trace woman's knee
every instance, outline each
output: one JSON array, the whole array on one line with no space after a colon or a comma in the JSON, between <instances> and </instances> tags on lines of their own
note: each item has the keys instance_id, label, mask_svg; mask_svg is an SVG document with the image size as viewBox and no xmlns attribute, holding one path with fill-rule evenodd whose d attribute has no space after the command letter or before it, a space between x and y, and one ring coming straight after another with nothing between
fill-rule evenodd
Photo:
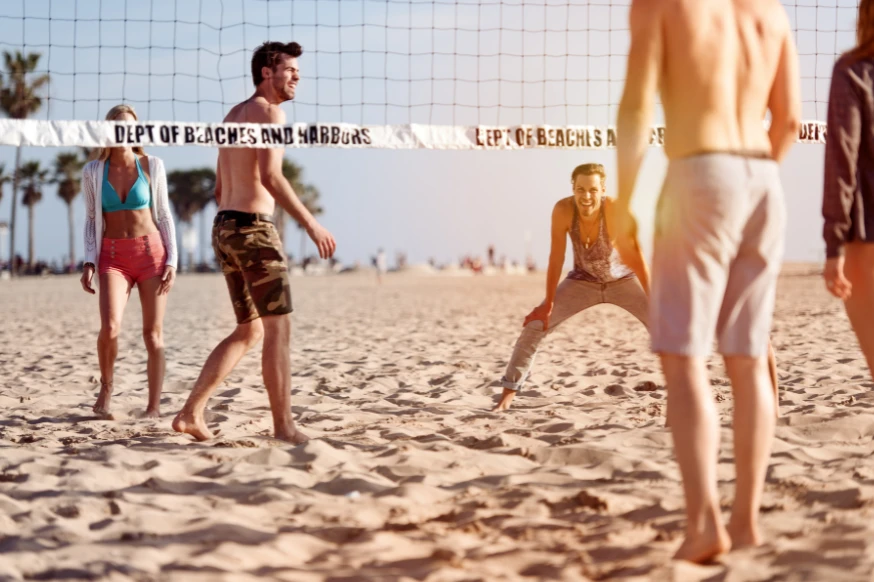
<instances>
[{"instance_id":1,"label":"woman's knee","mask_svg":"<svg viewBox=\"0 0 874 582\"><path fill-rule=\"evenodd\" d=\"M163 331L161 327L143 328L143 337L147 350L150 352L158 351L164 348Z\"/></svg>"},{"instance_id":2,"label":"woman's knee","mask_svg":"<svg viewBox=\"0 0 874 582\"><path fill-rule=\"evenodd\" d=\"M121 325L120 321L109 320L102 323L99 334L99 341L112 341L117 339L120 333Z\"/></svg>"}]
</instances>

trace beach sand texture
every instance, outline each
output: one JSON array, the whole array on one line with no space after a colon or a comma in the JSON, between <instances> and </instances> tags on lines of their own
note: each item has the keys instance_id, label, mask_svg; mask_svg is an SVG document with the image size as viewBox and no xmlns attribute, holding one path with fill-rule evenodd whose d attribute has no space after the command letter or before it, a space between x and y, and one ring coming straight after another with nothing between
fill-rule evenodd
<instances>
[{"instance_id":1,"label":"beach sand texture","mask_svg":"<svg viewBox=\"0 0 874 582\"><path fill-rule=\"evenodd\" d=\"M95 346L99 322L96 297L82 293L77 277L0 281L0 580L286 580L290 581L661 580L871 580L874 482L874 386L840 303L827 295L814 267L786 268L780 282L773 336L781 383L781 413L764 496L763 525L768 545L735 553L708 567L668 563L684 532L683 496L669 431L664 428L665 392L656 357L649 351L646 330L618 308L600 305L565 323L546 340L530 381L507 414L490 413L500 391L499 381L525 314L543 298L543 276L450 277L389 275L381 288L367 275L293 279L293 407L302 430L316 439L296 448L274 440L267 399L260 377L260 349L248 354L210 401L208 422L222 433L212 442L198 443L169 429L209 352L235 325L223 279L217 275L181 275L171 295L165 326L167 370L161 420L139 420L147 402L146 363L137 293L132 294L120 337L113 406L117 421L95 420L90 411L99 385ZM710 365L723 428L718 485L727 515L733 493L731 391L718 358Z\"/></svg>"}]
</instances>

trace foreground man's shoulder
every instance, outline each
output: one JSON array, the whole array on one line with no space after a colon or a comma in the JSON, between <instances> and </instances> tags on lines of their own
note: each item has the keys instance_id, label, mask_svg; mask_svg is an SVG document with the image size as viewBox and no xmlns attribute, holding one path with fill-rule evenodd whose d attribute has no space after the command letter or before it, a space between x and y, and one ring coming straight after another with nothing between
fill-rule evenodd
<instances>
[{"instance_id":1,"label":"foreground man's shoulder","mask_svg":"<svg viewBox=\"0 0 874 582\"><path fill-rule=\"evenodd\" d=\"M748 14L758 17L763 25L784 35L792 33L791 27L786 9L780 0L742 0L741 4L741 8L746 10Z\"/></svg>"},{"instance_id":2,"label":"foreground man's shoulder","mask_svg":"<svg viewBox=\"0 0 874 582\"><path fill-rule=\"evenodd\" d=\"M630 11L630 17L634 19L647 17L651 18L656 16L669 4L676 4L675 0L632 0Z\"/></svg>"},{"instance_id":3,"label":"foreground man's shoulder","mask_svg":"<svg viewBox=\"0 0 874 582\"><path fill-rule=\"evenodd\" d=\"M632 0L631 5L631 9L638 12L648 10L654 10L660 8L664 4L672 0Z\"/></svg>"}]
</instances>

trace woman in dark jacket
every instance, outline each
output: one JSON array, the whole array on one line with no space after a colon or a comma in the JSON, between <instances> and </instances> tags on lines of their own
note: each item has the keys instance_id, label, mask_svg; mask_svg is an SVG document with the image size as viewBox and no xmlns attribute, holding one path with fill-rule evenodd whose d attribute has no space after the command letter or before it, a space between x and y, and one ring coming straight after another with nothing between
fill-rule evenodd
<instances>
[{"instance_id":1,"label":"woman in dark jacket","mask_svg":"<svg viewBox=\"0 0 874 582\"><path fill-rule=\"evenodd\" d=\"M869 366L869 370L874 370L874 136L874 0L861 0L859 7L856 46L840 58L834 66L829 100L823 205L824 231L827 258L824 273L825 282L829 291L844 302L848 316Z\"/></svg>"}]
</instances>

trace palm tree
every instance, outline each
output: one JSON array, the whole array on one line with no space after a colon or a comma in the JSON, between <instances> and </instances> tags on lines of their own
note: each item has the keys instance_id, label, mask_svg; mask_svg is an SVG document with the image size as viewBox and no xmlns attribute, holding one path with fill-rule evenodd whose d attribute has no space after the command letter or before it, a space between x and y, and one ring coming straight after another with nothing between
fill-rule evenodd
<instances>
[{"instance_id":1,"label":"palm tree","mask_svg":"<svg viewBox=\"0 0 874 582\"><path fill-rule=\"evenodd\" d=\"M42 99L39 95L39 90L49 82L49 76L45 74L34 77L32 73L36 70L41 55L37 53L29 53L25 55L18 51L13 54L4 50L5 72L6 77L0 85L0 109L5 112L8 117L14 119L25 119L38 110L42 104ZM16 198L19 186L22 146L18 146L15 161L15 170L13 174L12 207L10 221L10 271L14 272L15 256Z\"/></svg>"},{"instance_id":2,"label":"palm tree","mask_svg":"<svg viewBox=\"0 0 874 582\"><path fill-rule=\"evenodd\" d=\"M5 164L0 163L0 201L2 201L3 193L3 187L12 180L12 176L8 173L7 173L5 168Z\"/></svg>"},{"instance_id":3,"label":"palm tree","mask_svg":"<svg viewBox=\"0 0 874 582\"><path fill-rule=\"evenodd\" d=\"M206 167L190 170L174 170L167 174L168 195L179 220L191 226L193 217L200 212L213 200L215 188L216 176L213 168ZM189 268L193 263L193 253L189 252L188 262Z\"/></svg>"},{"instance_id":4,"label":"palm tree","mask_svg":"<svg viewBox=\"0 0 874 582\"><path fill-rule=\"evenodd\" d=\"M0 201L2 201L3 193L3 187L12 180L12 176L6 172L5 165L0 162ZM5 228L7 227L6 223L0 222L0 253L2 253L4 244L3 236ZM2 265L2 256L0 256L0 265ZM2 270L1 266L0 270Z\"/></svg>"},{"instance_id":5,"label":"palm tree","mask_svg":"<svg viewBox=\"0 0 874 582\"><path fill-rule=\"evenodd\" d=\"M75 228L74 219L73 201L81 190L82 170L86 162L77 152L59 152L56 157L54 173L51 182L58 184L58 196L64 200L68 207L69 247L69 265L75 266L75 254L74 232Z\"/></svg>"},{"instance_id":6,"label":"palm tree","mask_svg":"<svg viewBox=\"0 0 874 582\"><path fill-rule=\"evenodd\" d=\"M22 204L28 208L28 266L32 268L35 262L34 251L34 206L42 200L42 189L47 180L48 171L41 168L39 161L27 161L21 167L18 173L18 179L23 193Z\"/></svg>"}]
</instances>

